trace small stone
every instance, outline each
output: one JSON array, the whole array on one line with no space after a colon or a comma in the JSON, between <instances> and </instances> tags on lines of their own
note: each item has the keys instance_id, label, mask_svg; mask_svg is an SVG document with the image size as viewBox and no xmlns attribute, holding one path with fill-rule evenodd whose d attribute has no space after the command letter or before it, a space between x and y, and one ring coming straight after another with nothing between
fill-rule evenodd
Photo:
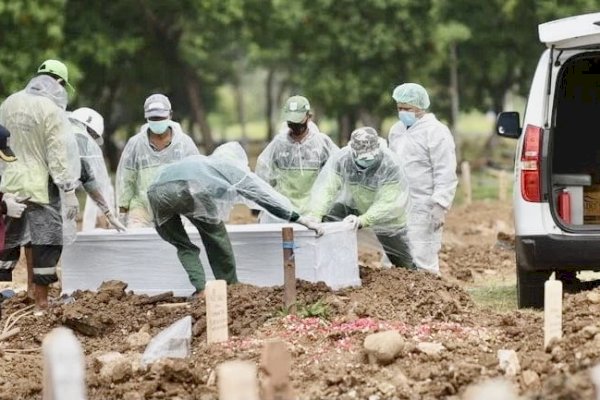
<instances>
[{"instance_id":1,"label":"small stone","mask_svg":"<svg viewBox=\"0 0 600 400\"><path fill-rule=\"evenodd\" d=\"M417 344L417 349L423 353L431 356L434 355L438 354L442 351L446 349L445 348L442 344L434 342L421 342Z\"/></svg>"},{"instance_id":2,"label":"small stone","mask_svg":"<svg viewBox=\"0 0 600 400\"><path fill-rule=\"evenodd\" d=\"M131 349L136 349L144 347L151 341L152 337L149 333L145 332L137 332L130 335L126 338L126 342Z\"/></svg>"},{"instance_id":3,"label":"small stone","mask_svg":"<svg viewBox=\"0 0 600 400\"><path fill-rule=\"evenodd\" d=\"M132 376L132 368L131 361L121 353L115 352L109 352L97 357L95 361L100 366L100 378L107 383L114 383L123 381Z\"/></svg>"},{"instance_id":4,"label":"small stone","mask_svg":"<svg viewBox=\"0 0 600 400\"><path fill-rule=\"evenodd\" d=\"M370 395L368 398L368 400L379 400L381 399L379 395Z\"/></svg>"},{"instance_id":5,"label":"small stone","mask_svg":"<svg viewBox=\"0 0 600 400\"><path fill-rule=\"evenodd\" d=\"M371 334L366 337L363 344L366 352L371 363L378 363L384 365L391 363L401 352L404 348L404 338L396 331L385 331L382 332Z\"/></svg>"},{"instance_id":6,"label":"small stone","mask_svg":"<svg viewBox=\"0 0 600 400\"><path fill-rule=\"evenodd\" d=\"M522 374L523 385L524 384L526 388L535 388L540 387L541 382L540 379L539 375L534 371L530 370L525 370Z\"/></svg>"},{"instance_id":7,"label":"small stone","mask_svg":"<svg viewBox=\"0 0 600 400\"><path fill-rule=\"evenodd\" d=\"M586 339L590 339L600 332L600 328L594 325L589 325L584 327L581 331L584 336Z\"/></svg>"},{"instance_id":8,"label":"small stone","mask_svg":"<svg viewBox=\"0 0 600 400\"><path fill-rule=\"evenodd\" d=\"M143 400L143 396L139 393L137 392L127 392L129 393L125 393L123 397L123 400Z\"/></svg>"},{"instance_id":9,"label":"small stone","mask_svg":"<svg viewBox=\"0 0 600 400\"><path fill-rule=\"evenodd\" d=\"M518 396L513 386L509 382L499 379L494 379L468 387L463 398L465 400L517 400Z\"/></svg>"},{"instance_id":10,"label":"small stone","mask_svg":"<svg viewBox=\"0 0 600 400\"><path fill-rule=\"evenodd\" d=\"M520 365L518 357L516 352L513 350L500 349L502 350L498 350L497 355L499 362L499 366L502 371L508 376L515 376L520 370Z\"/></svg>"},{"instance_id":11,"label":"small stone","mask_svg":"<svg viewBox=\"0 0 600 400\"><path fill-rule=\"evenodd\" d=\"M210 387L215 386L216 382L216 373L214 369L213 368L210 373L206 383L207 384L205 385Z\"/></svg>"},{"instance_id":12,"label":"small stone","mask_svg":"<svg viewBox=\"0 0 600 400\"><path fill-rule=\"evenodd\" d=\"M588 292L586 296L588 301L595 304L600 303L600 293L593 291L595 292Z\"/></svg>"}]
</instances>

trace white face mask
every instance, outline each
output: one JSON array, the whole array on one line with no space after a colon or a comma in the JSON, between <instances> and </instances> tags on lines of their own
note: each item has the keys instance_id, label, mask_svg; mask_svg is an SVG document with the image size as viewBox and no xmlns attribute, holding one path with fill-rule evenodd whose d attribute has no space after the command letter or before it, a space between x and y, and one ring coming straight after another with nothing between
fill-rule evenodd
<instances>
[{"instance_id":1,"label":"white face mask","mask_svg":"<svg viewBox=\"0 0 600 400\"><path fill-rule=\"evenodd\" d=\"M148 123L149 129L155 134L162 134L166 132L170 125L170 119L164 119L166 120L153 121L149 120Z\"/></svg>"}]
</instances>

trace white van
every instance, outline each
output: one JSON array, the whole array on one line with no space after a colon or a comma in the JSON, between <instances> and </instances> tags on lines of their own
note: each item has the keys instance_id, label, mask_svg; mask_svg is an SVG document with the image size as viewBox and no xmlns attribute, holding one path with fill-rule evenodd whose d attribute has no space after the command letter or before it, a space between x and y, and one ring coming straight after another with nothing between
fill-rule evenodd
<instances>
[{"instance_id":1,"label":"white van","mask_svg":"<svg viewBox=\"0 0 600 400\"><path fill-rule=\"evenodd\" d=\"M539 25L539 38L547 47L541 56L533 79L522 125L517 112L503 112L498 117L496 129L499 135L518 139L515 161L515 186L513 198L516 240L517 289L519 307L543 307L543 284L553 271L567 286L580 287L575 276L577 271L586 270L600 271L600 12L557 20Z\"/></svg>"}]
</instances>

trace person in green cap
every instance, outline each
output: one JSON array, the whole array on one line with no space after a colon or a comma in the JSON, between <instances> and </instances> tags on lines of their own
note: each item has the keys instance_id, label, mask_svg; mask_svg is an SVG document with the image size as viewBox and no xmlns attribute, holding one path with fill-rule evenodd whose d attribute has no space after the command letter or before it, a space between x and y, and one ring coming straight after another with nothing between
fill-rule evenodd
<instances>
[{"instance_id":1,"label":"person in green cap","mask_svg":"<svg viewBox=\"0 0 600 400\"><path fill-rule=\"evenodd\" d=\"M39 312L48 306L48 285L57 281L56 266L61 255L63 243L63 229L67 223L74 226L79 204L75 192L80 172L80 164L75 137L70 134L69 124L65 110L68 99L66 88L69 84L67 67L58 60L47 60L40 65L36 76L31 79L24 89L9 96L0 106L0 121L11 133L11 145L17 160L7 164L0 185L0 192L21 198L28 198L27 207L20 218L6 218L5 248L0 254L0 281L11 281L12 271L18 261L21 247L25 246L28 256L28 293L34 297Z\"/></svg>"},{"instance_id":2,"label":"person in green cap","mask_svg":"<svg viewBox=\"0 0 600 400\"><path fill-rule=\"evenodd\" d=\"M302 213L306 211L311 189L319 173L331 155L339 149L327 135L320 132L316 124L312 120L311 109L308 99L302 96L291 96L286 102L283 111L283 116L285 123L281 130L258 157L256 167L256 174L267 182L279 192L290 199L297 212ZM265 213L261 217L261 222L276 222Z\"/></svg>"},{"instance_id":3,"label":"person in green cap","mask_svg":"<svg viewBox=\"0 0 600 400\"><path fill-rule=\"evenodd\" d=\"M185 216L197 229L205 247L210 265L216 279L224 279L228 284L237 283L235 260L232 248L223 220L234 204L250 200L277 217L287 221L296 222L316 231L318 236L323 233L319 224L302 217L292 210L289 201L250 171L246 153L238 142L230 142L219 146L209 157L198 155L189 157L164 167L148 190L148 197L154 217L155 228L163 239L176 247L178 257L196 290L196 294L201 296L205 286L205 274L199 258L199 248L191 242L183 226L181 216Z\"/></svg>"},{"instance_id":4,"label":"person in green cap","mask_svg":"<svg viewBox=\"0 0 600 400\"><path fill-rule=\"evenodd\" d=\"M413 269L414 267L407 235L407 218L410 207L409 188L400 161L392 151L380 145L379 137L374 128L364 127L352 131L350 143L331 157L319 175L311 192L308 215L319 220L331 221L342 220L352 225L354 229L369 228L373 230L392 264L398 267Z\"/></svg>"},{"instance_id":5,"label":"person in green cap","mask_svg":"<svg viewBox=\"0 0 600 400\"><path fill-rule=\"evenodd\" d=\"M164 94L153 94L144 101L144 116L147 122L141 126L140 131L129 139L122 153L117 170L116 182L117 204L119 208L119 220L129 228L152 227L153 218L146 194L148 188L160 170L166 165L182 159L187 156L200 154L191 137L184 133L179 123L172 120L172 108L169 100Z\"/></svg>"}]
</instances>

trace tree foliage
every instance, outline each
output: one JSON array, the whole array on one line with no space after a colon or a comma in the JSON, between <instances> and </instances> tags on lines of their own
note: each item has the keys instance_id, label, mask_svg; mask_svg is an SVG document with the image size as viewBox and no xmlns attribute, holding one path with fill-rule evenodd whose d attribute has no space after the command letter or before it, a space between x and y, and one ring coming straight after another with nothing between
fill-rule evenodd
<instances>
[{"instance_id":1,"label":"tree foliage","mask_svg":"<svg viewBox=\"0 0 600 400\"><path fill-rule=\"evenodd\" d=\"M173 99L175 118L188 121L195 140L210 150L213 141L207 115L215 108L217 89L225 84L234 85L237 96L265 103L267 119L272 122L285 93L302 93L309 97L317 110L317 117L327 116L338 121L338 128L345 137L358 122L378 126L383 118L394 113L391 92L396 85L406 81L421 82L431 93L433 110L447 119L450 115L452 67L458 80L457 92L462 109L500 110L507 92L526 93L539 54L543 49L537 38L537 24L548 20L597 10L596 0L575 0L567 3L556 0L457 0L452 2L443 0L256 0L115 0L107 2L64 0L0 0L0 95L4 97L23 86L43 59L52 57L66 60L77 91L72 106L90 105L105 115L108 137L119 127L132 134L143 120L143 99L152 92L162 91ZM238 91L244 74L256 69L266 71L266 99L255 99L252 94ZM238 103L239 118L244 119L241 99Z\"/></svg>"}]
</instances>

